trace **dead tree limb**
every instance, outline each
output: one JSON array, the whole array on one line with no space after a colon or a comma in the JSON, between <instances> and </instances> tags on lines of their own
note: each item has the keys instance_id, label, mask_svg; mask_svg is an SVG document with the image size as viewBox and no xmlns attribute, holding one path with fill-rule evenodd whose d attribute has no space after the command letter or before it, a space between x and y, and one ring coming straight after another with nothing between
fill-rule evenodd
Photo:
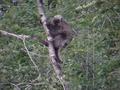
<instances>
[{"instance_id":1,"label":"dead tree limb","mask_svg":"<svg viewBox=\"0 0 120 90\"><path fill-rule=\"evenodd\" d=\"M37 0L38 10L39 14L41 18L41 21L43 25L43 27L47 35L47 36L49 47L48 47L50 59L53 66L55 72L57 76L57 77L62 85L64 89L65 90L69 90L67 82L65 81L63 76L65 75L62 74L61 65L60 64L56 62L56 56L53 44L53 39L48 28L46 24L47 24L47 19L45 13L43 0Z\"/></svg>"},{"instance_id":2,"label":"dead tree limb","mask_svg":"<svg viewBox=\"0 0 120 90\"><path fill-rule=\"evenodd\" d=\"M6 36L10 37L8 36L14 37L18 39L23 40L23 36L25 39L30 39L32 37L28 35L20 35L12 33L10 33L6 31L0 30L0 34Z\"/></svg>"},{"instance_id":3,"label":"dead tree limb","mask_svg":"<svg viewBox=\"0 0 120 90\"><path fill-rule=\"evenodd\" d=\"M39 40L39 37L37 36L24 35L23 34L19 35L19 34L12 33L2 30L0 30L0 35L6 36L9 37L14 37L20 40L26 39L27 40L31 39L34 40Z\"/></svg>"}]
</instances>

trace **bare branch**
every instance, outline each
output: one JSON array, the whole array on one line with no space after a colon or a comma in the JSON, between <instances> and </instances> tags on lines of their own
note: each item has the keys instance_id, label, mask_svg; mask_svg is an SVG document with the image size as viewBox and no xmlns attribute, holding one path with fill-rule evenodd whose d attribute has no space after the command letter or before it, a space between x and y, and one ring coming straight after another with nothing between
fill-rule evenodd
<instances>
[{"instance_id":1,"label":"bare branch","mask_svg":"<svg viewBox=\"0 0 120 90\"><path fill-rule=\"evenodd\" d=\"M14 86L14 90L22 90L18 87L19 86L13 83L9 83Z\"/></svg>"},{"instance_id":2,"label":"bare branch","mask_svg":"<svg viewBox=\"0 0 120 90\"><path fill-rule=\"evenodd\" d=\"M39 69L37 65L33 59L32 60L32 56L31 56L29 51L27 47L25 42L25 38L23 38L23 41L24 47L31 61L35 67L38 73L39 74L37 79L35 80L39 79L40 75Z\"/></svg>"},{"instance_id":3,"label":"bare branch","mask_svg":"<svg viewBox=\"0 0 120 90\"><path fill-rule=\"evenodd\" d=\"M21 39L22 41L23 37L27 39L31 37L28 35L19 35L7 32L7 31L0 30L0 34L7 36L12 36L18 38L16 39Z\"/></svg>"},{"instance_id":4,"label":"bare branch","mask_svg":"<svg viewBox=\"0 0 120 90\"><path fill-rule=\"evenodd\" d=\"M24 38L27 39L31 39L35 40L40 39L36 36L24 35L22 34L20 35L12 33L2 30L0 30L0 34L6 36L10 37L8 36L13 37L14 37L18 39L23 40Z\"/></svg>"}]
</instances>

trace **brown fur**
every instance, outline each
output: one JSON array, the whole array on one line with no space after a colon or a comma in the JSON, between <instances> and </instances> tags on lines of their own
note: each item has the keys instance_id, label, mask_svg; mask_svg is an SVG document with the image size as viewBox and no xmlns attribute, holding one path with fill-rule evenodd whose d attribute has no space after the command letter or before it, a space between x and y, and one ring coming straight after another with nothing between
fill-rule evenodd
<instances>
[{"instance_id":1,"label":"brown fur","mask_svg":"<svg viewBox=\"0 0 120 90\"><path fill-rule=\"evenodd\" d=\"M72 28L70 26L63 18L62 16L58 15L59 16L55 16L49 21L48 21L47 25L50 31L50 33L53 38L53 43L56 55L56 58L57 62L61 63L61 61L59 57L59 55L60 49L61 49L67 46L70 41L72 40L73 34ZM46 40L42 42L44 43L43 44L47 46L48 46L48 41Z\"/></svg>"}]
</instances>

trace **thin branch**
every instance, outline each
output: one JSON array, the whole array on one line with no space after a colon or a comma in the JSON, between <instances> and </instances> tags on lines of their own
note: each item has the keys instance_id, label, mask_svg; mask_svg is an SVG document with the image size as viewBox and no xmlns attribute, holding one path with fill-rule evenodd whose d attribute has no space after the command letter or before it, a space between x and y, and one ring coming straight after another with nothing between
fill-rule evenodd
<instances>
[{"instance_id":1,"label":"thin branch","mask_svg":"<svg viewBox=\"0 0 120 90\"><path fill-rule=\"evenodd\" d=\"M23 40L23 38L27 39L31 39L35 40L40 39L36 36L24 35L22 34L20 35L12 33L2 30L0 30L0 35L2 35L10 37L14 37L18 39Z\"/></svg>"},{"instance_id":2,"label":"thin branch","mask_svg":"<svg viewBox=\"0 0 120 90\"><path fill-rule=\"evenodd\" d=\"M13 83L9 83L14 86L14 90L22 90L18 87L19 86Z\"/></svg>"},{"instance_id":3,"label":"thin branch","mask_svg":"<svg viewBox=\"0 0 120 90\"><path fill-rule=\"evenodd\" d=\"M101 26L101 30L102 30L106 22L106 20L105 18Z\"/></svg>"},{"instance_id":4,"label":"thin branch","mask_svg":"<svg viewBox=\"0 0 120 90\"><path fill-rule=\"evenodd\" d=\"M111 25L112 30L113 29L113 25L112 21L108 15L106 16Z\"/></svg>"},{"instance_id":5,"label":"thin branch","mask_svg":"<svg viewBox=\"0 0 120 90\"><path fill-rule=\"evenodd\" d=\"M56 62L56 57L55 50L53 44L53 39L48 28L46 24L47 23L47 19L45 15L45 12L43 4L43 0L37 0L38 10L39 14L41 17L41 21L43 25L43 27L45 31L48 36L47 36L49 47L48 48L49 52L49 56L51 60L51 62L53 66L55 72L57 76L57 77L62 85L64 89L65 90L69 90L67 82L64 80L64 75L62 74L61 65L60 64Z\"/></svg>"},{"instance_id":6,"label":"thin branch","mask_svg":"<svg viewBox=\"0 0 120 90\"><path fill-rule=\"evenodd\" d=\"M23 38L23 37L27 39L32 38L28 35L19 35L12 33L10 33L6 31L0 30L0 34L2 35L15 37L18 39L22 40Z\"/></svg>"},{"instance_id":7,"label":"thin branch","mask_svg":"<svg viewBox=\"0 0 120 90\"><path fill-rule=\"evenodd\" d=\"M39 79L40 75L39 69L37 65L33 59L32 60L32 56L31 56L29 51L27 47L25 42L25 38L23 38L23 41L24 47L31 61L35 67L39 75L37 79L35 80Z\"/></svg>"}]
</instances>

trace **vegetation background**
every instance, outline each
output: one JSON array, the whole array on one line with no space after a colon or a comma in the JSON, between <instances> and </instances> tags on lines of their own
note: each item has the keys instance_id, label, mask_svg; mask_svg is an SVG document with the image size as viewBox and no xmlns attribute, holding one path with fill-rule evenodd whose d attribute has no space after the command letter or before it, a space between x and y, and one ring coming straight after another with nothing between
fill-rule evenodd
<instances>
[{"instance_id":1,"label":"vegetation background","mask_svg":"<svg viewBox=\"0 0 120 90\"><path fill-rule=\"evenodd\" d=\"M69 82L71 90L120 90L120 0L45 0L46 14L49 18L57 14L60 14L64 16L66 20L70 23L76 33L75 37L69 46L62 51L62 55L63 63L62 68L68 82ZM51 64L49 61L48 52L47 48L42 45L39 41L45 39L46 37L45 33L39 21L39 17L38 13L36 0L0 0L0 30L2 30L16 34L35 35L39 37L39 40L26 40L25 44L26 44L32 58L39 68L39 72L38 72L25 51L23 41L19 40L14 37L7 37L0 34L0 90L63 90L61 85L56 76L54 72Z\"/></svg>"}]
</instances>

